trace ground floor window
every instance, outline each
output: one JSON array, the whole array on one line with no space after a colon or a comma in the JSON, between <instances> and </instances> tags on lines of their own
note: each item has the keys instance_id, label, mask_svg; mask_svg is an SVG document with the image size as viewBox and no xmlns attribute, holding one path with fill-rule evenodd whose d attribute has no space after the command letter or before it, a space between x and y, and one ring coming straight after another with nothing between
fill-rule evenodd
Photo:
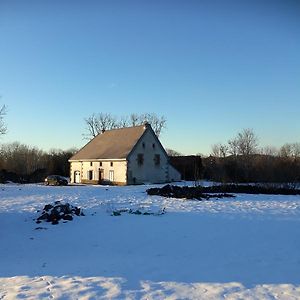
<instances>
[{"instance_id":1,"label":"ground floor window","mask_svg":"<svg viewBox=\"0 0 300 300\"><path fill-rule=\"evenodd\" d=\"M92 180L93 178L93 171L91 170L88 171L88 177L87 175L88 179L88 180Z\"/></svg>"},{"instance_id":2,"label":"ground floor window","mask_svg":"<svg viewBox=\"0 0 300 300\"><path fill-rule=\"evenodd\" d=\"M109 181L113 182L114 180L114 172L115 171L111 170L109 172Z\"/></svg>"}]
</instances>

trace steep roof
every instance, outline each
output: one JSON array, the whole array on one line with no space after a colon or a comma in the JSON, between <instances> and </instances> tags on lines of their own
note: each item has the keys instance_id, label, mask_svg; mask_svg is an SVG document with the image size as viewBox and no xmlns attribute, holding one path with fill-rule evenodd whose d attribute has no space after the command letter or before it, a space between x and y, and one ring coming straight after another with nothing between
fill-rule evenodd
<instances>
[{"instance_id":1,"label":"steep roof","mask_svg":"<svg viewBox=\"0 0 300 300\"><path fill-rule=\"evenodd\" d=\"M73 156L69 159L72 160L100 159L117 159L126 158L141 137L144 133L147 128L144 124L139 126L129 127L125 128L109 130L99 134L94 138Z\"/></svg>"}]
</instances>

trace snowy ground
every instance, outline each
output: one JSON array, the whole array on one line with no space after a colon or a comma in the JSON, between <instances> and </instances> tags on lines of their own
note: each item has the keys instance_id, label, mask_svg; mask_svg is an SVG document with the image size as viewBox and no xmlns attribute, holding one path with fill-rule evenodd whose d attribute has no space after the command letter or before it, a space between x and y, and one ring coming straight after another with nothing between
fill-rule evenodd
<instances>
[{"instance_id":1,"label":"snowy ground","mask_svg":"<svg viewBox=\"0 0 300 300\"><path fill-rule=\"evenodd\" d=\"M240 195L234 198L204 201L187 201L146 195L145 190L151 186L112 187L88 186L49 187L38 185L0 185L0 299L266 299L300 299L300 196ZM64 201L83 208L86 216L76 218L71 222L54 225L46 223L37 224L32 220L37 217L36 211L57 200ZM112 210L129 208L152 212L158 212L165 208L166 214L159 216L130 215L125 213L120 216L111 216Z\"/></svg>"}]
</instances>

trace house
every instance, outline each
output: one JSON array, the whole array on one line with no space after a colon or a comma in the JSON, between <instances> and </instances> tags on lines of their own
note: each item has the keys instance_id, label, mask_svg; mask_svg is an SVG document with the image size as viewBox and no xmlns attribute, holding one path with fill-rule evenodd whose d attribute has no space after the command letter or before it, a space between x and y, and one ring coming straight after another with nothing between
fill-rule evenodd
<instances>
[{"instance_id":1,"label":"house","mask_svg":"<svg viewBox=\"0 0 300 300\"><path fill-rule=\"evenodd\" d=\"M149 123L145 123L144 125L110 130L100 133L73 156L69 159L70 165L70 173L71 183L109 184L118 185L124 185L148 183L163 183L173 181L178 181L182 178L180 174L169 162L169 157Z\"/></svg>"}]
</instances>

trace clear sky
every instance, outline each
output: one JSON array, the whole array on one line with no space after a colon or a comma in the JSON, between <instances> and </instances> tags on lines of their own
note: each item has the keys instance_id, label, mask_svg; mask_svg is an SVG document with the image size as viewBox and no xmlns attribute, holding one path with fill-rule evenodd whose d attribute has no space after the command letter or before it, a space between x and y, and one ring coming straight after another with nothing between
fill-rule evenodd
<instances>
[{"instance_id":1,"label":"clear sky","mask_svg":"<svg viewBox=\"0 0 300 300\"><path fill-rule=\"evenodd\" d=\"M260 140L260 144L279 146L286 142L300 142L300 1L281 0L265 1L200 1L166 1L162 0L118 1L63 1L0 0L0 104L6 104L8 109L6 120L9 133L0 139L2 143L18 141L45 149L81 147L86 141L81 138L85 130L84 118L95 112L111 113L115 115L150 112L166 116L168 126L160 138L164 146L188 154L209 153L211 145L218 142L225 142L243 128L253 128Z\"/></svg>"}]
</instances>

